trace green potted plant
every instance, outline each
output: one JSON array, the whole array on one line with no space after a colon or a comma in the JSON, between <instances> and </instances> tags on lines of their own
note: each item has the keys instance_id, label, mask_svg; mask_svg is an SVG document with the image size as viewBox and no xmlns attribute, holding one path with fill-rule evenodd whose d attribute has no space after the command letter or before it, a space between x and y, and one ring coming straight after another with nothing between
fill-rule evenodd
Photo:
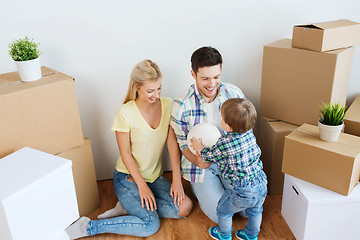
<instances>
[{"instance_id":1,"label":"green potted plant","mask_svg":"<svg viewBox=\"0 0 360 240\"><path fill-rule=\"evenodd\" d=\"M32 81L37 80L41 78L41 69L39 60L39 56L41 53L38 47L40 43L35 43L34 40L30 40L26 35L25 38L16 40L9 44L9 53L13 60L14 60L22 81Z\"/></svg>"},{"instance_id":2,"label":"green potted plant","mask_svg":"<svg viewBox=\"0 0 360 240\"><path fill-rule=\"evenodd\" d=\"M344 126L344 124L343 120L345 116L345 114L346 106L339 103L322 103L321 107L320 105L320 110L321 114L318 125L319 127L320 138L325 141L337 141L340 134Z\"/></svg>"}]
</instances>

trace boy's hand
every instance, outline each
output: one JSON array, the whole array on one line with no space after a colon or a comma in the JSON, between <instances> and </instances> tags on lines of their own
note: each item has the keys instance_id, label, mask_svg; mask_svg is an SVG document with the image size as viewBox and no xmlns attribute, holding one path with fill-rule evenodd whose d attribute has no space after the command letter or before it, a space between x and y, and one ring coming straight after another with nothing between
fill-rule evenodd
<instances>
[{"instance_id":1,"label":"boy's hand","mask_svg":"<svg viewBox=\"0 0 360 240\"><path fill-rule=\"evenodd\" d=\"M199 156L200 156L200 154L201 150L205 147L201 144L201 138L196 139L195 137L194 137L190 139L191 145L192 148L196 151Z\"/></svg>"}]
</instances>

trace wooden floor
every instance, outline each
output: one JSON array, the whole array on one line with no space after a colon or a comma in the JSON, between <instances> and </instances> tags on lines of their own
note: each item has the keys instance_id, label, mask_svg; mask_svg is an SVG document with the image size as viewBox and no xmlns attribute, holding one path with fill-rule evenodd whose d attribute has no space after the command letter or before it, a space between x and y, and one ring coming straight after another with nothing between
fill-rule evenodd
<instances>
[{"instance_id":1,"label":"wooden floor","mask_svg":"<svg viewBox=\"0 0 360 240\"><path fill-rule=\"evenodd\" d=\"M213 239L208 235L208 230L210 227L215 225L207 216L203 214L191 191L190 185L187 181L183 181L186 194L194 201L194 207L190 215L185 219L161 219L161 225L159 231L155 234L149 237L143 238L113 234L104 234L86 238L86 239L113 240L137 240L141 239L152 240L194 240ZM267 196L264 206L263 218L259 239L266 240L286 240L295 239L295 238L289 228L282 216L280 211L281 207L281 195L275 196ZM112 180L108 180L98 182L98 187L100 198L100 207L87 216L93 219L97 219L97 215L115 206L117 199L113 189ZM234 236L234 232L238 229L245 227L247 219L236 215L233 219L233 239L238 239ZM168 172L164 175L170 179L171 173Z\"/></svg>"}]
</instances>

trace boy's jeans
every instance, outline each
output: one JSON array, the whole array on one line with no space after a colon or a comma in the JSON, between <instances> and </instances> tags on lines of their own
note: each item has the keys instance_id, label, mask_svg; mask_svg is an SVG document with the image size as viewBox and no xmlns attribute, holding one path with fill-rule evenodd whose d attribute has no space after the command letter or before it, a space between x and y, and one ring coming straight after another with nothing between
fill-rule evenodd
<instances>
[{"instance_id":1,"label":"boy's jeans","mask_svg":"<svg viewBox=\"0 0 360 240\"><path fill-rule=\"evenodd\" d=\"M257 236L260 231L260 227L262 219L263 204L267 193L267 181L265 173L262 172L260 175L249 180L238 180L231 183L231 186L229 186L219 201L217 209L218 220L219 228L219 232L223 235L227 235L231 234L232 230L232 220L233 214L245 210L245 214L248 218L247 225L245 229L246 234L253 236Z\"/></svg>"},{"instance_id":2,"label":"boy's jeans","mask_svg":"<svg viewBox=\"0 0 360 240\"><path fill-rule=\"evenodd\" d=\"M142 209L138 188L135 182L128 181L129 174L122 173L115 170L113 177L114 189L117 196L123 207L129 215L122 216L106 219L90 221L87 227L87 231L90 236L102 233L112 233L142 237L149 236L157 232L160 226L160 222L159 217L164 218L179 218L179 209L170 195L170 189L171 185L165 178L160 177L152 183L147 183L154 195L156 200L157 210L152 211L146 209L146 206Z\"/></svg>"}]
</instances>

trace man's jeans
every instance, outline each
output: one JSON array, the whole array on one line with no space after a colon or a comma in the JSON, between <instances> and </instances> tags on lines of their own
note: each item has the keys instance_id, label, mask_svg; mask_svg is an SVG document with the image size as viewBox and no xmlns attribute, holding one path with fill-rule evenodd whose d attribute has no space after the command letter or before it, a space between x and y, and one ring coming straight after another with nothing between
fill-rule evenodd
<instances>
[{"instance_id":1,"label":"man's jeans","mask_svg":"<svg viewBox=\"0 0 360 240\"><path fill-rule=\"evenodd\" d=\"M232 230L232 220L233 214L241 211L245 211L245 214L248 218L247 225L245 229L246 234L250 236L257 236L260 231L260 227L262 219L263 204L267 194L267 181L266 176L263 171L260 175L249 180L239 180L232 182L230 187L226 189L218 204L217 211L219 228L219 232L223 235L227 235L231 234Z\"/></svg>"},{"instance_id":2,"label":"man's jeans","mask_svg":"<svg viewBox=\"0 0 360 240\"><path fill-rule=\"evenodd\" d=\"M142 209L138 188L135 182L129 180L130 175L128 174L122 173L115 170L113 177L114 188L116 195L123 207L129 215L122 216L106 219L90 221L87 227L87 231L90 236L103 233L112 233L144 237L149 236L157 232L160 226L160 222L159 218L179 218L179 209L170 195L170 189L171 185L165 178L160 177L152 183L147 183L154 195L156 199L157 210L152 211L146 209L146 206Z\"/></svg>"},{"instance_id":3,"label":"man's jeans","mask_svg":"<svg viewBox=\"0 0 360 240\"><path fill-rule=\"evenodd\" d=\"M193 192L197 199L202 210L213 222L218 223L218 217L216 211L217 205L222 195L224 194L226 186L227 186L231 183L229 181L225 181L219 176L218 167L214 162L208 169L205 169L205 173L204 177L203 182L191 182L191 185Z\"/></svg>"}]
</instances>

